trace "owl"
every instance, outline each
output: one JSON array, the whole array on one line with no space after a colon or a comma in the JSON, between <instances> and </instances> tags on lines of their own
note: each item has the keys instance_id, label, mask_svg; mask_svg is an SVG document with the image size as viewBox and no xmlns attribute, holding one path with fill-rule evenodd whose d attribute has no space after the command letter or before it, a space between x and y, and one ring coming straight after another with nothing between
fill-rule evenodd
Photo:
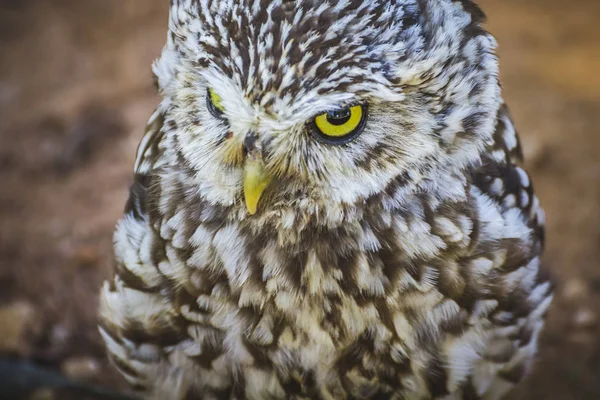
<instances>
[{"instance_id":1,"label":"owl","mask_svg":"<svg viewBox=\"0 0 600 400\"><path fill-rule=\"evenodd\" d=\"M519 139L500 90L494 38L483 29L484 15L471 0L171 0L167 45L153 67L161 99L138 149L134 178L125 212L115 231L115 272L101 289L99 329L114 365L144 398L165 400L220 399L313 399L496 400L502 397L529 372L554 288L540 262L544 240L544 215L527 172L522 169Z\"/></svg>"}]
</instances>

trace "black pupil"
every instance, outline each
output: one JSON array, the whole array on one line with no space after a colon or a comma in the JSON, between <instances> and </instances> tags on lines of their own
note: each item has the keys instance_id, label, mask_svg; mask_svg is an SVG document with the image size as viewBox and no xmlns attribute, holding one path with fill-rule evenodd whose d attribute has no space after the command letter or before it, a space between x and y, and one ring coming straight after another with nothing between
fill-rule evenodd
<instances>
[{"instance_id":1,"label":"black pupil","mask_svg":"<svg viewBox=\"0 0 600 400\"><path fill-rule=\"evenodd\" d=\"M327 120L330 124L338 126L344 124L348 122L351 116L351 112L350 108L344 108L344 109L329 111L327 114Z\"/></svg>"}]
</instances>

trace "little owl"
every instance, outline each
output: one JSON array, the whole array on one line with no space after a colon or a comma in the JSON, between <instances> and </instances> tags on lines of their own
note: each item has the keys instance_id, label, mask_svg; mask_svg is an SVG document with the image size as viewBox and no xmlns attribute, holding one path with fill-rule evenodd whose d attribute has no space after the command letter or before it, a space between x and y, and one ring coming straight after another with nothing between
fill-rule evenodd
<instances>
[{"instance_id":1,"label":"little owl","mask_svg":"<svg viewBox=\"0 0 600 400\"><path fill-rule=\"evenodd\" d=\"M115 234L116 265L113 277L102 287L99 326L114 365L146 399L174 400L193 399L317 399L494 400L502 398L530 369L545 315L552 299L552 282L540 263L544 237L544 216L527 173L521 167L520 144L499 86L495 39L482 28L484 15L471 0L171 0L168 41L154 68L161 101L139 146L129 201Z\"/></svg>"}]
</instances>

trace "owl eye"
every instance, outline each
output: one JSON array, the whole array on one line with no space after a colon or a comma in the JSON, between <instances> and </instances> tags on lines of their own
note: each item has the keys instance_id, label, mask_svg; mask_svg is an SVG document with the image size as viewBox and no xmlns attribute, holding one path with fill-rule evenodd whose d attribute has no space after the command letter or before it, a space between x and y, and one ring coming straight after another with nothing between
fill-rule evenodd
<instances>
[{"instance_id":1,"label":"owl eye","mask_svg":"<svg viewBox=\"0 0 600 400\"><path fill-rule=\"evenodd\" d=\"M367 105L357 105L350 107L346 107L330 111L317 116L314 120L313 129L317 138L322 141L329 144L344 144L349 142L355 138L364 130L367 114Z\"/></svg>"},{"instance_id":2,"label":"owl eye","mask_svg":"<svg viewBox=\"0 0 600 400\"><path fill-rule=\"evenodd\" d=\"M223 112L224 114L225 109L222 103L222 99L213 89L209 88L207 92L207 103L208 109L215 118L224 119Z\"/></svg>"}]
</instances>

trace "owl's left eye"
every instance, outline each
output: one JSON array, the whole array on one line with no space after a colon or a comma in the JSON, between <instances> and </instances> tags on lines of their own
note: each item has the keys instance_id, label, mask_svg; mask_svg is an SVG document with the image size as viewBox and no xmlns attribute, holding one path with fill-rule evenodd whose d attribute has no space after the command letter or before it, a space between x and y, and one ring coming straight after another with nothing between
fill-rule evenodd
<instances>
[{"instance_id":1,"label":"owl's left eye","mask_svg":"<svg viewBox=\"0 0 600 400\"><path fill-rule=\"evenodd\" d=\"M222 99L213 89L209 88L207 91L207 106L212 115L220 119L224 119L223 112L224 114L225 109L222 103Z\"/></svg>"},{"instance_id":2,"label":"owl's left eye","mask_svg":"<svg viewBox=\"0 0 600 400\"><path fill-rule=\"evenodd\" d=\"M358 136L364 129L367 117L367 105L357 105L350 107L346 107L330 111L317 116L314 120L313 124L313 130L317 138L322 141L329 144L344 144L349 142Z\"/></svg>"}]
</instances>

